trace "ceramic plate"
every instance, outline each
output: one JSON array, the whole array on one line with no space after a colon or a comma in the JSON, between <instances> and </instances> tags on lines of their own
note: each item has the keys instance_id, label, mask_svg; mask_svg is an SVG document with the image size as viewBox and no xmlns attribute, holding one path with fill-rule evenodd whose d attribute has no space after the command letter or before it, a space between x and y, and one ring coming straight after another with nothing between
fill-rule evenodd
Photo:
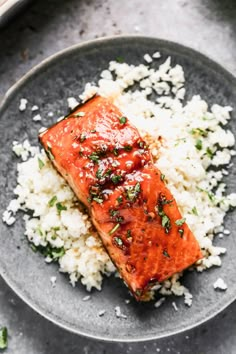
<instances>
[{"instance_id":1,"label":"ceramic plate","mask_svg":"<svg viewBox=\"0 0 236 354\"><path fill-rule=\"evenodd\" d=\"M154 309L153 303L137 303L133 299L129 305L125 305L125 299L129 298L128 292L121 280L113 277L105 279L102 292L93 291L90 302L81 301L87 293L80 283L73 289L69 283L67 276L58 273L57 264L47 265L41 255L33 252L24 236L24 227L22 215L18 215L16 223L10 228L1 223L0 248L0 272L8 284L24 301L42 315L62 327L79 334L99 339L114 341L139 341L159 338L180 332L200 324L214 316L236 299L236 224L236 214L232 212L226 216L225 226L232 231L231 236L216 240L216 244L227 247L227 254L223 258L222 268L213 268L201 274L194 272L187 272L184 277L184 284L188 286L194 298L192 307L188 308L183 303L183 298L175 300L179 310L175 311L172 305L173 298L169 298L159 309ZM19 112L19 100L25 96L31 104L38 104L42 118L42 125L49 126L53 121L47 115L50 110L59 116L68 112L66 97L80 95L86 82L98 80L100 72L107 67L109 61L122 56L126 62L136 64L144 62L143 57L144 53L152 53L158 50L162 53L162 57L152 65L158 65L168 57L172 56L172 63L183 65L186 78L187 98L199 93L209 104L216 103L236 107L236 79L216 63L199 53L183 46L162 40L134 36L136 37L118 37L97 40L71 47L49 58L33 69L24 77L7 93L0 109L0 145L1 151L0 160L1 170L0 183L1 189L0 202L1 214L13 196L13 189L16 184L16 167L17 159L11 151L12 141L16 139L22 141L28 137L32 144L37 144L37 135L40 125L32 121L32 113L29 107L24 113ZM229 286L227 292L218 292L213 289L213 284L220 275ZM235 190L236 170L233 166L231 175L226 178L229 193ZM117 319L114 310L115 306L120 306L122 313L127 314L127 319ZM230 129L236 134L236 117L233 111ZM57 285L53 289L49 277L57 275ZM98 312L103 309L107 311L104 317L99 317Z\"/></svg>"}]
</instances>

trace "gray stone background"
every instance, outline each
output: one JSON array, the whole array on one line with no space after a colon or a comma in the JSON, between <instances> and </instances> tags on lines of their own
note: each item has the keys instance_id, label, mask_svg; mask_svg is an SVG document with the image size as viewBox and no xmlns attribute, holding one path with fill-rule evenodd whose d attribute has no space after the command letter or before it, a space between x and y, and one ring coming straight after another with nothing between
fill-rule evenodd
<instances>
[{"instance_id":1,"label":"gray stone background","mask_svg":"<svg viewBox=\"0 0 236 354\"><path fill-rule=\"evenodd\" d=\"M48 56L75 43L102 36L134 33L154 36L170 40L176 41L201 51L214 59L236 75L236 1L232 0L83 0L35 0L14 17L5 27L0 30L0 99L11 85L36 64ZM182 334L153 342L134 344L106 343L90 340L68 333L45 320L28 307L5 285L4 281L0 277L0 326L7 326L9 330L9 347L6 353L23 354L81 354L137 354L145 353L216 354L236 354L236 302L214 319L195 329Z\"/></svg>"}]
</instances>

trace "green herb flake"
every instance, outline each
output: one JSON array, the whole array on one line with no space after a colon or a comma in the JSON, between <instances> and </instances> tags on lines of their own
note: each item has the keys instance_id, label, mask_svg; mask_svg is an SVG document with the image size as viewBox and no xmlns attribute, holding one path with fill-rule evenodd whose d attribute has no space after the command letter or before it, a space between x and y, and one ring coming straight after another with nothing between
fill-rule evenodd
<instances>
[{"instance_id":1,"label":"green herb flake","mask_svg":"<svg viewBox=\"0 0 236 354\"><path fill-rule=\"evenodd\" d=\"M117 198L117 201L120 205L123 201L123 198L124 197L120 196Z\"/></svg>"},{"instance_id":2,"label":"green herb flake","mask_svg":"<svg viewBox=\"0 0 236 354\"><path fill-rule=\"evenodd\" d=\"M49 200L48 205L49 207L53 207L57 200L57 196L54 196Z\"/></svg>"},{"instance_id":3,"label":"green herb flake","mask_svg":"<svg viewBox=\"0 0 236 354\"><path fill-rule=\"evenodd\" d=\"M163 255L168 258L170 258L170 256L166 250L163 250Z\"/></svg>"},{"instance_id":4,"label":"green herb flake","mask_svg":"<svg viewBox=\"0 0 236 354\"><path fill-rule=\"evenodd\" d=\"M49 256L54 260L60 259L65 253L65 251L64 247L60 247L62 248L52 248L51 250L51 254Z\"/></svg>"},{"instance_id":5,"label":"green herb flake","mask_svg":"<svg viewBox=\"0 0 236 354\"><path fill-rule=\"evenodd\" d=\"M96 163L98 163L99 157L99 155L95 152L92 153L92 154L88 156L88 158Z\"/></svg>"},{"instance_id":6,"label":"green herb flake","mask_svg":"<svg viewBox=\"0 0 236 354\"><path fill-rule=\"evenodd\" d=\"M35 231L41 236L43 236L43 232L42 232L41 228L38 227L38 229L37 227Z\"/></svg>"},{"instance_id":7,"label":"green herb flake","mask_svg":"<svg viewBox=\"0 0 236 354\"><path fill-rule=\"evenodd\" d=\"M214 154L214 152L208 147L207 146L206 152L207 156L211 159L213 158Z\"/></svg>"},{"instance_id":8,"label":"green herb flake","mask_svg":"<svg viewBox=\"0 0 236 354\"><path fill-rule=\"evenodd\" d=\"M109 231L109 235L110 235L116 232L120 226L119 222L118 224L117 224Z\"/></svg>"},{"instance_id":9,"label":"green herb flake","mask_svg":"<svg viewBox=\"0 0 236 354\"><path fill-rule=\"evenodd\" d=\"M119 150L116 148L113 149L113 154L116 156L120 155L119 154Z\"/></svg>"},{"instance_id":10,"label":"green herb flake","mask_svg":"<svg viewBox=\"0 0 236 354\"><path fill-rule=\"evenodd\" d=\"M93 200L99 204L102 204L103 203L103 199L102 198L94 197Z\"/></svg>"},{"instance_id":11,"label":"green herb flake","mask_svg":"<svg viewBox=\"0 0 236 354\"><path fill-rule=\"evenodd\" d=\"M198 216L198 212L196 207L193 207L192 210L192 214L196 215L197 216Z\"/></svg>"},{"instance_id":12,"label":"green herb flake","mask_svg":"<svg viewBox=\"0 0 236 354\"><path fill-rule=\"evenodd\" d=\"M67 207L62 204L59 202L57 204L56 202L56 207L59 214L60 216L61 212L61 211L66 210L67 210Z\"/></svg>"},{"instance_id":13,"label":"green herb flake","mask_svg":"<svg viewBox=\"0 0 236 354\"><path fill-rule=\"evenodd\" d=\"M161 181L164 181L165 180L165 176L166 175L162 174L160 176Z\"/></svg>"},{"instance_id":14,"label":"green herb flake","mask_svg":"<svg viewBox=\"0 0 236 354\"><path fill-rule=\"evenodd\" d=\"M103 171L100 169L99 168L96 172L96 175L97 179L101 179L103 176Z\"/></svg>"},{"instance_id":15,"label":"green herb flake","mask_svg":"<svg viewBox=\"0 0 236 354\"><path fill-rule=\"evenodd\" d=\"M79 139L82 144L86 139L87 138L86 135L82 134L81 134Z\"/></svg>"},{"instance_id":16,"label":"green herb flake","mask_svg":"<svg viewBox=\"0 0 236 354\"><path fill-rule=\"evenodd\" d=\"M50 145L47 145L47 148L46 153L48 157L51 161L54 160L54 155L52 153L52 149Z\"/></svg>"},{"instance_id":17,"label":"green herb flake","mask_svg":"<svg viewBox=\"0 0 236 354\"><path fill-rule=\"evenodd\" d=\"M131 235L131 230L127 230L127 238L133 237Z\"/></svg>"},{"instance_id":18,"label":"green herb flake","mask_svg":"<svg viewBox=\"0 0 236 354\"><path fill-rule=\"evenodd\" d=\"M113 175L111 178L111 179L114 184L118 184L121 180L121 176L119 175Z\"/></svg>"},{"instance_id":19,"label":"green herb flake","mask_svg":"<svg viewBox=\"0 0 236 354\"><path fill-rule=\"evenodd\" d=\"M119 118L120 125L121 124L125 124L127 122L127 118L123 116Z\"/></svg>"},{"instance_id":20,"label":"green herb flake","mask_svg":"<svg viewBox=\"0 0 236 354\"><path fill-rule=\"evenodd\" d=\"M2 327L1 329L0 327L0 349L6 349L8 345L8 331L6 327Z\"/></svg>"},{"instance_id":21,"label":"green herb flake","mask_svg":"<svg viewBox=\"0 0 236 354\"><path fill-rule=\"evenodd\" d=\"M201 139L197 139L196 142L195 146L197 150L200 150L198 151L202 150L202 140Z\"/></svg>"},{"instance_id":22,"label":"green herb flake","mask_svg":"<svg viewBox=\"0 0 236 354\"><path fill-rule=\"evenodd\" d=\"M30 244L30 247L35 254L37 252L37 248L34 244Z\"/></svg>"},{"instance_id":23,"label":"green herb flake","mask_svg":"<svg viewBox=\"0 0 236 354\"><path fill-rule=\"evenodd\" d=\"M185 223L186 219L187 218L181 218L183 219L179 219L175 221L175 223L177 226L181 226Z\"/></svg>"},{"instance_id":24,"label":"green herb flake","mask_svg":"<svg viewBox=\"0 0 236 354\"><path fill-rule=\"evenodd\" d=\"M161 223L163 228L165 228L167 230L171 229L170 228L170 218L165 214L163 215L162 216Z\"/></svg>"},{"instance_id":25,"label":"green herb flake","mask_svg":"<svg viewBox=\"0 0 236 354\"><path fill-rule=\"evenodd\" d=\"M39 158L38 159L38 166L40 170L45 166L44 162Z\"/></svg>"},{"instance_id":26,"label":"green herb flake","mask_svg":"<svg viewBox=\"0 0 236 354\"><path fill-rule=\"evenodd\" d=\"M109 212L110 216L113 217L118 215L119 213L119 211L117 210L111 209Z\"/></svg>"},{"instance_id":27,"label":"green herb flake","mask_svg":"<svg viewBox=\"0 0 236 354\"><path fill-rule=\"evenodd\" d=\"M83 111L76 113L75 112L74 117L81 117L85 116L85 112L81 112Z\"/></svg>"},{"instance_id":28,"label":"green herb flake","mask_svg":"<svg viewBox=\"0 0 236 354\"><path fill-rule=\"evenodd\" d=\"M178 229L178 233L179 233L181 238L182 238L184 234L184 230L182 229Z\"/></svg>"},{"instance_id":29,"label":"green herb flake","mask_svg":"<svg viewBox=\"0 0 236 354\"><path fill-rule=\"evenodd\" d=\"M122 239L118 237L114 237L114 240L118 246L123 246L123 242Z\"/></svg>"},{"instance_id":30,"label":"green herb flake","mask_svg":"<svg viewBox=\"0 0 236 354\"><path fill-rule=\"evenodd\" d=\"M207 131L200 128L194 128L189 132L193 135L199 135L203 137L205 137L209 134L208 133Z\"/></svg>"},{"instance_id":31,"label":"green herb flake","mask_svg":"<svg viewBox=\"0 0 236 354\"><path fill-rule=\"evenodd\" d=\"M132 150L132 146L131 145L127 145L123 147L125 151L127 151L128 152Z\"/></svg>"},{"instance_id":32,"label":"green herb flake","mask_svg":"<svg viewBox=\"0 0 236 354\"><path fill-rule=\"evenodd\" d=\"M117 56L115 60L119 63L124 63L124 58L122 56L118 56L118 58Z\"/></svg>"}]
</instances>

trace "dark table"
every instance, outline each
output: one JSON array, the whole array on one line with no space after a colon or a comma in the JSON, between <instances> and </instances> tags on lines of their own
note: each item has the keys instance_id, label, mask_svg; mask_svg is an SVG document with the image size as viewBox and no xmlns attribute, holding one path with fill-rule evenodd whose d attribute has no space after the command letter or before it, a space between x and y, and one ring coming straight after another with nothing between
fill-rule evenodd
<instances>
[{"instance_id":1,"label":"dark table","mask_svg":"<svg viewBox=\"0 0 236 354\"><path fill-rule=\"evenodd\" d=\"M51 54L66 47L79 42L97 37L118 34L138 34L149 35L179 42L201 51L220 63L236 76L236 2L232 0L109 0L39 0L34 1L4 28L0 30L0 99L11 85L36 64ZM7 326L9 330L9 348L6 353L23 354L69 354L77 353L92 354L151 353L210 354L236 354L236 302L214 319L197 328L182 334L153 342L135 344L105 343L86 339L66 332L42 318L21 301L0 278L0 326Z\"/></svg>"}]
</instances>

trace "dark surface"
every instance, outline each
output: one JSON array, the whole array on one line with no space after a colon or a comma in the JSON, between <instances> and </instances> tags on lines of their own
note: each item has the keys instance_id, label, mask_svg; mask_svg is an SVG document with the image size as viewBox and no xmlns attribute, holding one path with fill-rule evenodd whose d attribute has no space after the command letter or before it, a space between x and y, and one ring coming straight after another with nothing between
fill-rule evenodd
<instances>
[{"instance_id":1,"label":"dark surface","mask_svg":"<svg viewBox=\"0 0 236 354\"><path fill-rule=\"evenodd\" d=\"M49 278L56 274L57 266L47 266L39 254L34 254L25 240L18 236L24 234L24 222L20 217L14 226L10 228L0 222L0 241L3 251L0 261L0 270L3 276L21 297L41 314L64 327L78 333L101 339L130 341L157 338L182 331L204 321L218 312L235 299L236 291L236 282L225 292L214 291L213 286L216 279L220 276L229 284L236 276L236 245L234 241L235 211L227 217L225 225L233 234L225 240L216 240L216 244L229 248L220 270L216 268L202 274L190 273L184 277L184 282L194 297L193 305L188 309L181 298L177 300L178 312L174 311L172 304L173 299L168 299L160 309L154 311L153 304L139 304L134 301L125 307L125 300L128 296L128 292L122 282L112 277L105 282L102 292L93 291L91 301L84 302L85 290L80 284L75 289L70 286L66 277L61 274L57 276L57 285L53 290ZM199 94L209 102L233 106L236 101L236 80L219 66L197 53L174 43L139 37L121 38L96 41L69 50L46 62L20 83L8 97L0 112L1 141L0 145L2 153L0 159L2 167L2 176L0 180L0 188L5 190L0 197L0 215L6 209L6 200L12 199L12 191L16 182L16 167L17 159L11 151L11 142L16 138L22 142L27 136L30 141L37 144L38 124L32 124L32 113L29 107L24 113L19 111L19 102L21 97L26 97L30 103L39 105L43 119L40 125L49 126L54 122L47 117L48 112L59 112L65 115L67 111L66 97L77 96L81 93L86 82L97 81L102 70L106 68L109 62L120 55L126 62L137 64L144 62L143 53L153 53L158 49L162 54L162 58L153 62L152 67L156 68L171 55L173 64L178 63L184 68L188 97ZM119 305L128 318L124 320L116 318L114 308ZM232 167L228 193L233 192L236 169ZM231 128L235 133L235 123L236 117L233 112ZM98 311L106 308L105 317L98 317Z\"/></svg>"},{"instance_id":2,"label":"dark surface","mask_svg":"<svg viewBox=\"0 0 236 354\"><path fill-rule=\"evenodd\" d=\"M18 78L42 58L64 47L83 39L103 34L111 34L118 31L122 28L125 32L134 32L134 26L138 26L142 33L149 34L176 40L200 49L212 56L232 71L236 72L234 57L235 51L235 16L236 12L232 2L224 1L224 6L218 1L199 1L183 2L177 1L171 6L172 12L169 11L170 2L156 2L155 6L151 9L151 2L132 1L132 5L125 2L116 3L111 1L104 3L79 1L57 2L57 8L54 13L50 12L56 5L51 0L46 3L36 3L19 19L0 35L1 51L0 73L1 95ZM99 353L136 353L140 352L152 353L156 352L156 348L160 348L162 353L236 353L235 323L236 309L235 303L213 320L190 332L166 339L146 344L106 344L96 341L87 340L68 333L56 327L37 315L13 295L11 291L1 281L0 304L1 308L0 317L0 324L8 326L10 334L10 353ZM130 15L128 24L123 15L129 11ZM84 27L85 32L81 32Z\"/></svg>"}]
</instances>

